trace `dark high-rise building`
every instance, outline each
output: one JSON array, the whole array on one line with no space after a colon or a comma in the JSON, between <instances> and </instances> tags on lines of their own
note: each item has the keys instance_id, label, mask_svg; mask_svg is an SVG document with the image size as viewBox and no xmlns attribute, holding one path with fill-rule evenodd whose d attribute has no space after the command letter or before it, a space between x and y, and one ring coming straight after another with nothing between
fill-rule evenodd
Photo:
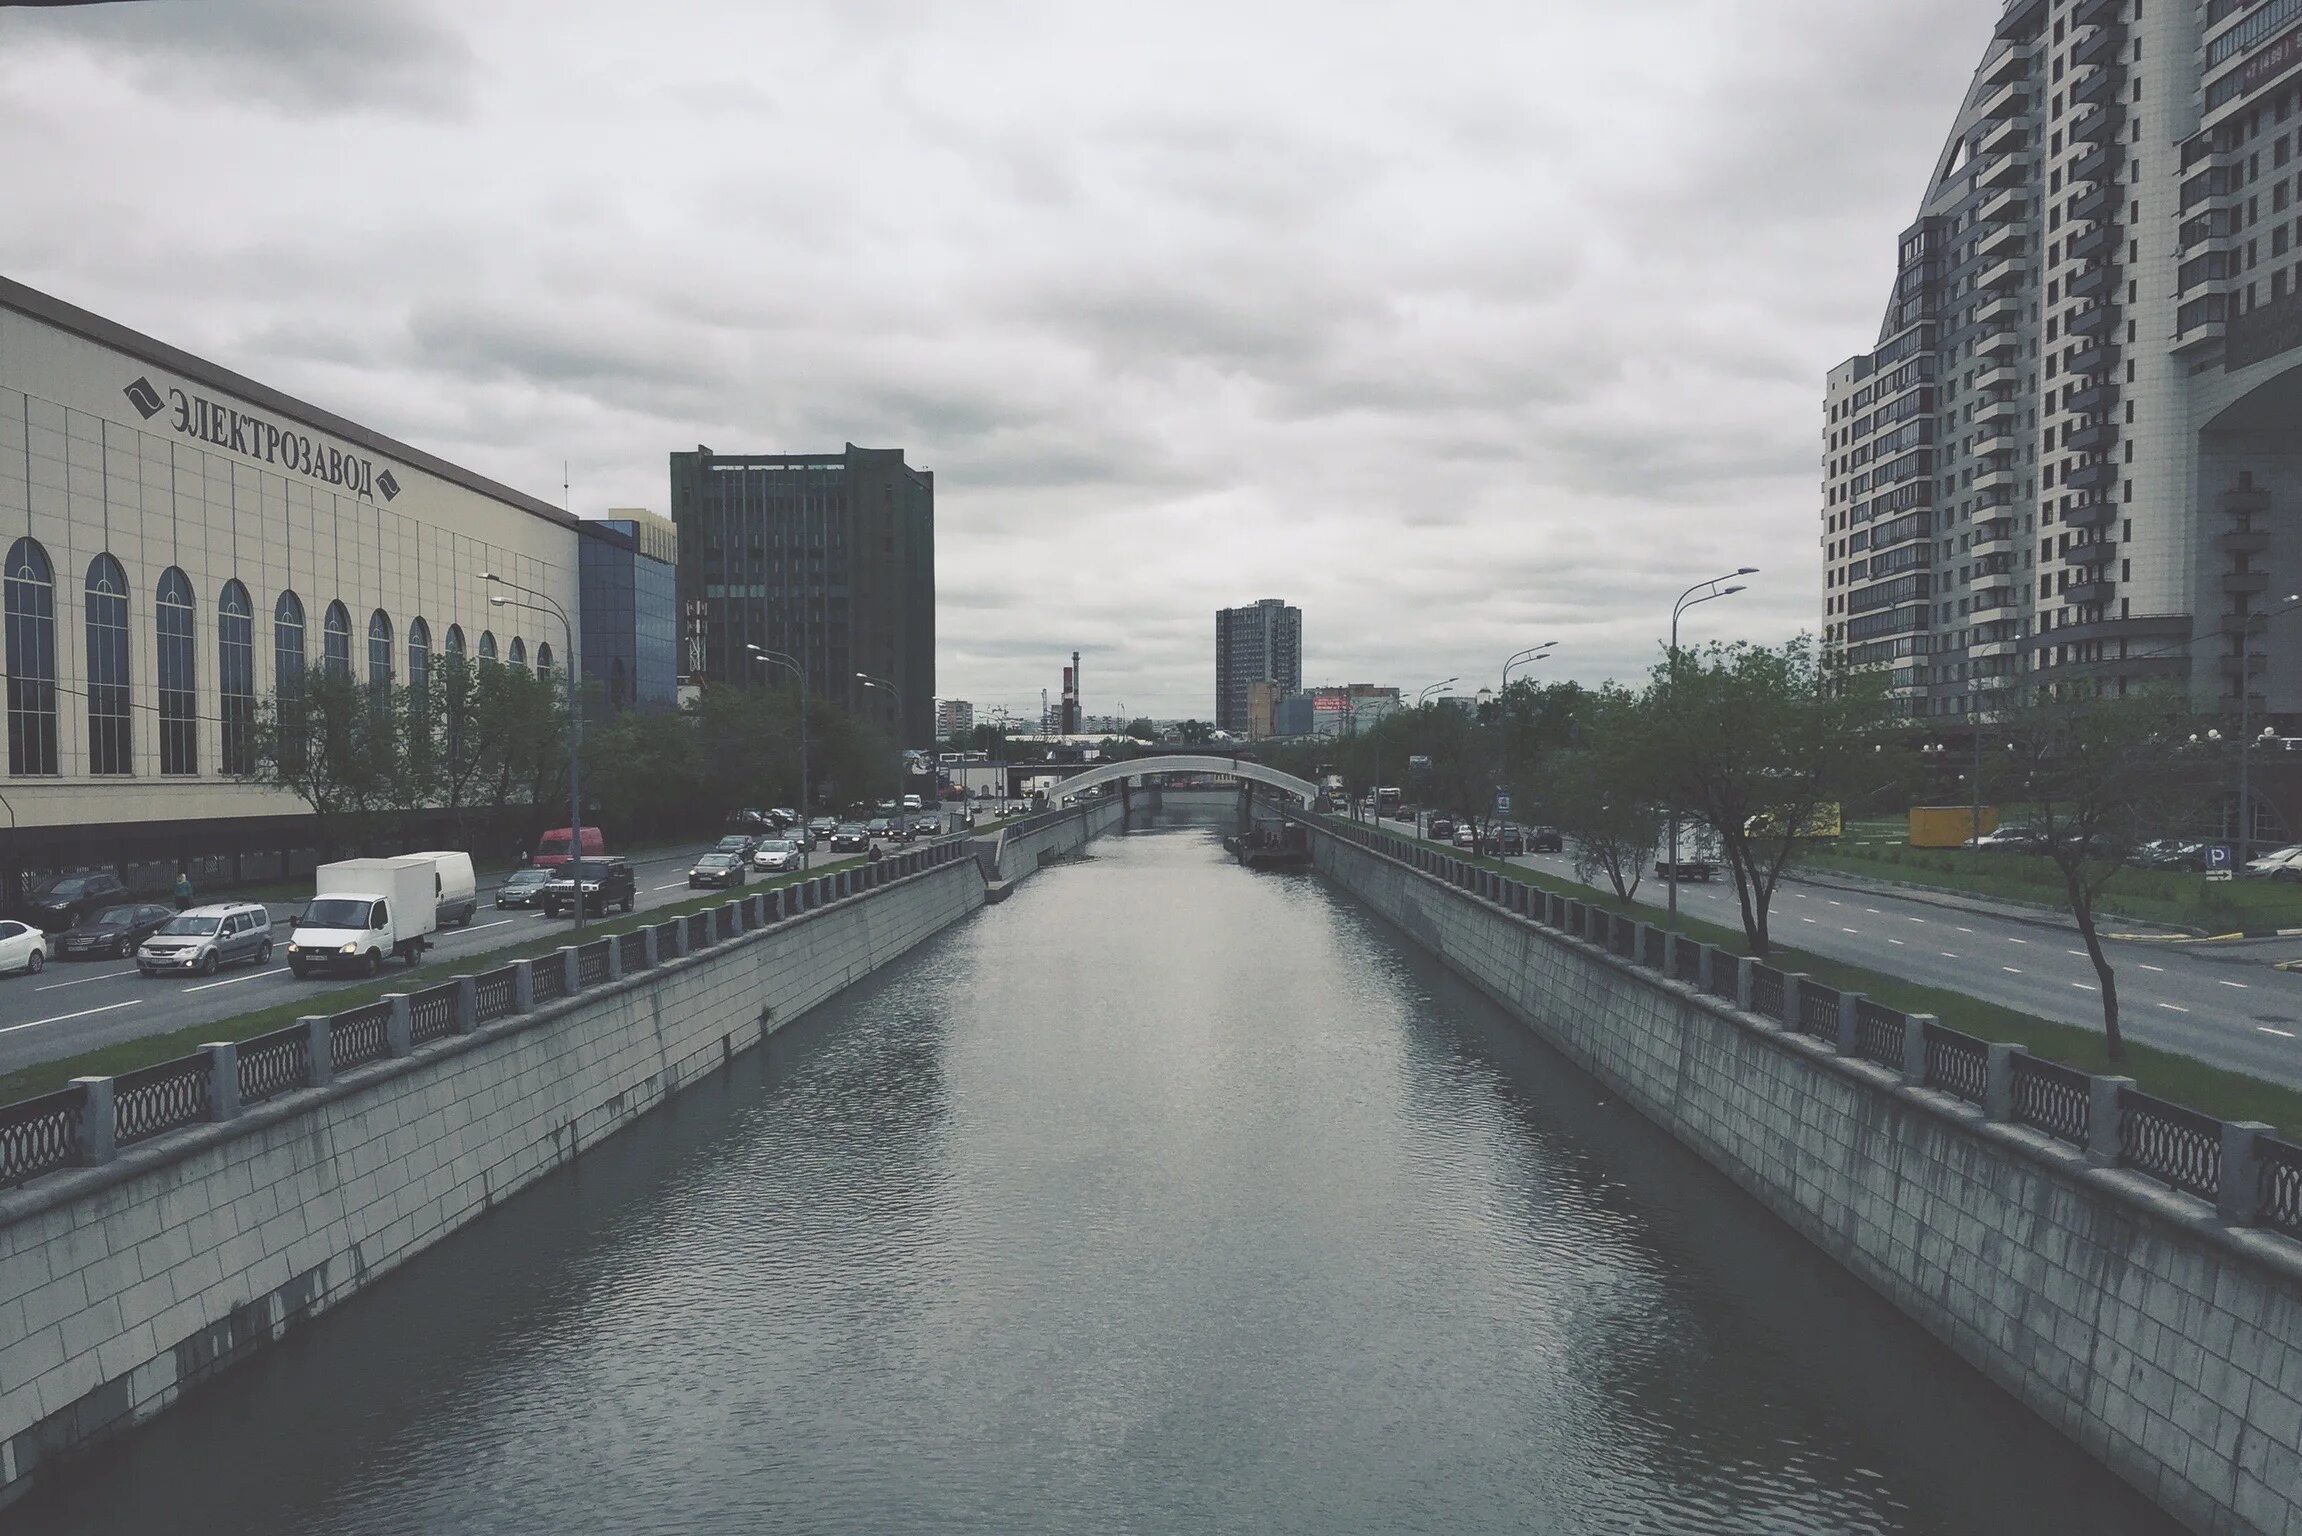
<instances>
[{"instance_id":1,"label":"dark high-rise building","mask_svg":"<svg viewBox=\"0 0 2302 1536\"><path fill-rule=\"evenodd\" d=\"M807 668L813 693L882 724L901 746L926 746L934 740L935 636L933 476L906 465L902 449L867 450L848 443L840 454L720 455L705 447L670 455L672 517L678 530L682 670L695 682L775 681L777 674L750 657L747 644L787 653ZM894 689L862 687L858 672L888 681Z\"/></svg>"},{"instance_id":2,"label":"dark high-rise building","mask_svg":"<svg viewBox=\"0 0 2302 1536\"><path fill-rule=\"evenodd\" d=\"M582 665L586 686L610 712L626 708L669 709L677 704L677 536L671 522L645 509L612 509L605 518L582 522L578 544Z\"/></svg>"},{"instance_id":3,"label":"dark high-rise building","mask_svg":"<svg viewBox=\"0 0 2302 1536\"><path fill-rule=\"evenodd\" d=\"M1219 610L1216 616L1216 727L1245 734L1250 726L1249 685L1257 681L1275 682L1280 697L1302 690L1301 612L1278 599L1263 599L1248 607Z\"/></svg>"}]
</instances>

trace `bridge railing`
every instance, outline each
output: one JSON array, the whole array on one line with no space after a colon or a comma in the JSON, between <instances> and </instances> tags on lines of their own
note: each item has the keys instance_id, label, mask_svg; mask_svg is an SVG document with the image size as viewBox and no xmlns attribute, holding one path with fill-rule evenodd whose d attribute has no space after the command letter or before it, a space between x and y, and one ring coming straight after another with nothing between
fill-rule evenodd
<instances>
[{"instance_id":1,"label":"bridge railing","mask_svg":"<svg viewBox=\"0 0 2302 1536\"><path fill-rule=\"evenodd\" d=\"M2095 1075L1945 1027L1933 1016L1898 1011L1851 990L1837 989L1535 883L1514 871L1464 861L1427 843L1340 818L1298 815L1294 819L1323 834L1473 895L1504 914L1697 995L1761 1018L1807 1048L1827 1052L1989 1121L2021 1128L2079 1150L2091 1164L2126 1169L2210 1205L2225 1223L2258 1226L2302 1240L2302 1144L2279 1138L2266 1124L2226 1121L2138 1091L2126 1077Z\"/></svg>"},{"instance_id":2,"label":"bridge railing","mask_svg":"<svg viewBox=\"0 0 2302 1536\"><path fill-rule=\"evenodd\" d=\"M81 1077L59 1091L0 1105L0 1190L65 1171L110 1163L122 1152L200 1125L232 1120L249 1111L422 1052L451 1048L454 1040L694 953L774 928L813 908L850 895L862 899L969 857L964 838L949 838L858 868L735 899L696 913L468 975L453 976L412 993L394 993L330 1015L312 1015L276 1030L112 1076Z\"/></svg>"}]
</instances>

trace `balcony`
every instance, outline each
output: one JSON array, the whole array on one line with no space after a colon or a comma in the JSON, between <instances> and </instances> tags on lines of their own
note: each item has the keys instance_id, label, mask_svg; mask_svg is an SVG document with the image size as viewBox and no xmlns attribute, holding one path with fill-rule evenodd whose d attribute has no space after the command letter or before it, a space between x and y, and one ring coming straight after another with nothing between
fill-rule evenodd
<instances>
[{"instance_id":1,"label":"balcony","mask_svg":"<svg viewBox=\"0 0 2302 1536\"><path fill-rule=\"evenodd\" d=\"M2074 238L2065 243L2065 253L2072 261L2087 262L2112 253L2118 248L2118 232L2113 225L2103 223Z\"/></svg>"},{"instance_id":2,"label":"balcony","mask_svg":"<svg viewBox=\"0 0 2302 1536\"><path fill-rule=\"evenodd\" d=\"M1993 394L1977 407L1974 419L1978 425L1996 422L2003 422L2011 426L2019 421L2023 403L2008 392L2001 394Z\"/></svg>"},{"instance_id":3,"label":"balcony","mask_svg":"<svg viewBox=\"0 0 2302 1536\"><path fill-rule=\"evenodd\" d=\"M2125 109L2121 104L2111 103L2098 106L2077 119L2068 131L2071 144L2114 144L2125 123Z\"/></svg>"},{"instance_id":4,"label":"balcony","mask_svg":"<svg viewBox=\"0 0 2302 1536\"><path fill-rule=\"evenodd\" d=\"M2072 27L2107 26L2116 19L2122 8L2122 0L2080 0L2079 4L2074 7L2069 18Z\"/></svg>"},{"instance_id":5,"label":"balcony","mask_svg":"<svg viewBox=\"0 0 2302 1536\"><path fill-rule=\"evenodd\" d=\"M2267 591L2269 572L2259 570L2223 572L2218 578L2219 590L2228 595L2252 595Z\"/></svg>"},{"instance_id":6,"label":"balcony","mask_svg":"<svg viewBox=\"0 0 2302 1536\"><path fill-rule=\"evenodd\" d=\"M1987 298L1975 311L1976 322L1988 330L2004 330L2017 326L2023 317L2024 307L2022 299L2017 294L2001 293Z\"/></svg>"},{"instance_id":7,"label":"balcony","mask_svg":"<svg viewBox=\"0 0 2302 1536\"><path fill-rule=\"evenodd\" d=\"M2215 537L2215 547L2226 555L2258 556L2267 552L2271 536L2268 529L2248 528L2221 533Z\"/></svg>"},{"instance_id":8,"label":"balcony","mask_svg":"<svg viewBox=\"0 0 2302 1536\"><path fill-rule=\"evenodd\" d=\"M2018 116L1999 120L1987 129L1976 143L1974 152L1979 159L2002 153L2022 151L2029 145L2029 125L2027 119Z\"/></svg>"},{"instance_id":9,"label":"balcony","mask_svg":"<svg viewBox=\"0 0 2302 1536\"><path fill-rule=\"evenodd\" d=\"M2015 483L2015 471L2009 466L1989 466L1978 471L1972 483L1972 488L1979 493L2001 487L2012 488Z\"/></svg>"},{"instance_id":10,"label":"balcony","mask_svg":"<svg viewBox=\"0 0 2302 1536\"><path fill-rule=\"evenodd\" d=\"M2018 546L2010 525L2003 522L1987 526L1994 530L1985 538L1978 529L1977 541L1968 552L1979 559L1995 555L2011 555L2017 552Z\"/></svg>"},{"instance_id":11,"label":"balcony","mask_svg":"<svg viewBox=\"0 0 2302 1536\"><path fill-rule=\"evenodd\" d=\"M2108 222L2114 217L2120 189L2116 183L2098 180L2090 189L2073 200L2065 211L2066 218L2075 222L2095 224Z\"/></svg>"},{"instance_id":12,"label":"balcony","mask_svg":"<svg viewBox=\"0 0 2302 1536\"><path fill-rule=\"evenodd\" d=\"M2105 538L2073 544L2061 557L2066 566L2089 569L2107 565L2117 558L2118 544Z\"/></svg>"},{"instance_id":13,"label":"balcony","mask_svg":"<svg viewBox=\"0 0 2302 1536\"><path fill-rule=\"evenodd\" d=\"M2104 455L2116 444L2119 434L2119 424L2113 420L2097 418L2064 433L2063 446L2068 449L2098 456Z\"/></svg>"},{"instance_id":14,"label":"balcony","mask_svg":"<svg viewBox=\"0 0 2302 1536\"><path fill-rule=\"evenodd\" d=\"M2062 602L2081 607L2096 607L2108 604L2115 595L2115 583L2106 578L2073 584L2059 595Z\"/></svg>"},{"instance_id":15,"label":"balcony","mask_svg":"<svg viewBox=\"0 0 2302 1536\"><path fill-rule=\"evenodd\" d=\"M2026 180L2030 159L2026 150L2004 152L1979 160L1976 165L1975 178L1977 186L1986 189L1997 189L2019 184Z\"/></svg>"},{"instance_id":16,"label":"balcony","mask_svg":"<svg viewBox=\"0 0 2302 1536\"><path fill-rule=\"evenodd\" d=\"M1994 363L1976 374L1968 387L1978 392L1990 392L2011 391L2020 384L2020 370L2007 363ZM2011 400L2000 402L1994 398L1994 403L2012 403Z\"/></svg>"},{"instance_id":17,"label":"balcony","mask_svg":"<svg viewBox=\"0 0 2302 1536\"><path fill-rule=\"evenodd\" d=\"M2075 528L2090 529L2105 528L2117 520L2119 515L2119 504L2105 499L2091 499L2078 502L2061 516L2065 525Z\"/></svg>"},{"instance_id":18,"label":"balcony","mask_svg":"<svg viewBox=\"0 0 2302 1536\"><path fill-rule=\"evenodd\" d=\"M1990 60L1983 73L1983 83L1991 88L2026 78L2032 69L2034 50L2027 44L2019 43L2009 47Z\"/></svg>"},{"instance_id":19,"label":"balcony","mask_svg":"<svg viewBox=\"0 0 2302 1536\"><path fill-rule=\"evenodd\" d=\"M2028 47L2035 44L2048 12L2047 0L2009 0L1994 30L1995 37L2012 41L2019 47Z\"/></svg>"},{"instance_id":20,"label":"balcony","mask_svg":"<svg viewBox=\"0 0 2302 1536\"><path fill-rule=\"evenodd\" d=\"M1977 279L1978 286L1987 291L2008 290L2019 286L2027 277L2027 265L2018 254L2009 258L2002 258L1984 268Z\"/></svg>"},{"instance_id":21,"label":"balcony","mask_svg":"<svg viewBox=\"0 0 2302 1536\"><path fill-rule=\"evenodd\" d=\"M2013 80L1999 87L1986 97L1980 106L1980 116L1988 121L2022 117L2028 112L2032 100L2023 80Z\"/></svg>"},{"instance_id":22,"label":"balcony","mask_svg":"<svg viewBox=\"0 0 2302 1536\"><path fill-rule=\"evenodd\" d=\"M1979 256L2004 264L2013 264L2019 275L2028 229L2026 221L2008 221L1998 224L1985 226L1975 246Z\"/></svg>"},{"instance_id":23,"label":"balcony","mask_svg":"<svg viewBox=\"0 0 2302 1536\"><path fill-rule=\"evenodd\" d=\"M1987 422L1978 422L1973 447L1974 452L1984 454L2010 454L2015 446L2016 433L2014 421L2001 417Z\"/></svg>"},{"instance_id":24,"label":"balcony","mask_svg":"<svg viewBox=\"0 0 2302 1536\"><path fill-rule=\"evenodd\" d=\"M2107 375L2116 367L2120 351L2116 344L2105 340L2093 340L2071 351L2065 365L2068 372L2081 376Z\"/></svg>"},{"instance_id":25,"label":"balcony","mask_svg":"<svg viewBox=\"0 0 2302 1536\"><path fill-rule=\"evenodd\" d=\"M2066 292L2073 298L2091 298L2103 295L2114 290L2118 274L2115 266L2106 263L2086 267L2068 279L2065 285Z\"/></svg>"},{"instance_id":26,"label":"balcony","mask_svg":"<svg viewBox=\"0 0 2302 1536\"><path fill-rule=\"evenodd\" d=\"M2122 28L2115 25L2100 25L2092 34L2080 40L2070 53L2070 60L2074 67L2094 66L2116 61L2123 50L2126 40Z\"/></svg>"},{"instance_id":27,"label":"balcony","mask_svg":"<svg viewBox=\"0 0 2302 1536\"><path fill-rule=\"evenodd\" d=\"M2065 408L2074 415L2091 416L2106 414L2115 406L2119 395L2119 386L2115 380L2106 379L2101 382L2074 389L2065 402Z\"/></svg>"},{"instance_id":28,"label":"balcony","mask_svg":"<svg viewBox=\"0 0 2302 1536\"><path fill-rule=\"evenodd\" d=\"M2195 322L2185 327L2175 339L2170 349L2174 355L2185 356L2206 350L2222 343L2225 336L2225 322L2218 317Z\"/></svg>"},{"instance_id":29,"label":"balcony","mask_svg":"<svg viewBox=\"0 0 2302 1536\"><path fill-rule=\"evenodd\" d=\"M2003 189L1989 195L1977 211L1977 219L1986 224L2020 223L2025 220L2029 210L2028 196L2024 189L2016 187Z\"/></svg>"},{"instance_id":30,"label":"balcony","mask_svg":"<svg viewBox=\"0 0 2302 1536\"><path fill-rule=\"evenodd\" d=\"M2073 311L2065 316L2063 326L2066 334L2100 339L2114 335L2119 319L2119 308L2114 304L2106 301Z\"/></svg>"},{"instance_id":31,"label":"balcony","mask_svg":"<svg viewBox=\"0 0 2302 1536\"><path fill-rule=\"evenodd\" d=\"M2017 639L2003 639L1976 643L1969 646L1967 654L1971 660L1979 661L2018 655L2023 647L2023 642Z\"/></svg>"},{"instance_id":32,"label":"balcony","mask_svg":"<svg viewBox=\"0 0 2302 1536\"><path fill-rule=\"evenodd\" d=\"M2243 485L2224 490L2217 496L2216 505L2223 514L2234 516L2255 516L2265 514L2270 510L2271 502L2269 490L2261 486Z\"/></svg>"},{"instance_id":33,"label":"balcony","mask_svg":"<svg viewBox=\"0 0 2302 1536\"><path fill-rule=\"evenodd\" d=\"M2068 472L2065 479L2066 486L2073 491L2088 494L2103 492L2118 482L2118 465L2103 461L2093 461L2082 464Z\"/></svg>"},{"instance_id":34,"label":"balcony","mask_svg":"<svg viewBox=\"0 0 2302 1536\"><path fill-rule=\"evenodd\" d=\"M2123 68L2113 65L2097 68L2070 91L2073 104L2106 104L2117 99L2124 86L2125 78Z\"/></svg>"}]
</instances>

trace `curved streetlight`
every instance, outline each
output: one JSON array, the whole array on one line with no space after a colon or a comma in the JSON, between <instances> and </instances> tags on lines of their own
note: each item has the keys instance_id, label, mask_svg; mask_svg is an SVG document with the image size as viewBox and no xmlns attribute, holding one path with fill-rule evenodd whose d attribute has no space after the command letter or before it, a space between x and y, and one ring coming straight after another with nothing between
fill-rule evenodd
<instances>
[{"instance_id":1,"label":"curved streetlight","mask_svg":"<svg viewBox=\"0 0 2302 1536\"><path fill-rule=\"evenodd\" d=\"M1498 722L1501 732L1498 793L1508 793L1511 732L1507 689L1512 670L1518 666L1538 664L1548 659L1557 642L1553 640L1520 651L1507 658L1503 665L1497 694Z\"/></svg>"},{"instance_id":2,"label":"curved streetlight","mask_svg":"<svg viewBox=\"0 0 2302 1536\"><path fill-rule=\"evenodd\" d=\"M583 858L581 773L580 768L582 714L578 691L579 668L574 627L566 610L548 595L513 583L491 571L482 573L483 582L521 595L515 598L491 591L488 600L491 606L506 606L553 614L560 620L563 630L569 724L570 824L569 860L576 868L574 909L576 930L581 932L586 916L579 869Z\"/></svg>"},{"instance_id":3,"label":"curved streetlight","mask_svg":"<svg viewBox=\"0 0 2302 1536\"><path fill-rule=\"evenodd\" d=\"M1747 589L1742 585L1724 585L1737 577L1758 573L1758 568L1745 566L1729 573L1690 585L1675 600L1672 608L1667 658L1668 678L1675 685L1679 653L1678 636L1680 619L1685 610L1699 604L1733 595ZM1679 810L1675 791L1671 798L1668 825L1668 846L1665 867L1670 925L1675 929L1678 912Z\"/></svg>"},{"instance_id":4,"label":"curved streetlight","mask_svg":"<svg viewBox=\"0 0 2302 1536\"><path fill-rule=\"evenodd\" d=\"M1418 692L1415 706L1418 710L1423 707L1425 699L1433 692L1447 693L1451 691L1453 684L1460 680L1458 676L1449 678L1426 686Z\"/></svg>"},{"instance_id":5,"label":"curved streetlight","mask_svg":"<svg viewBox=\"0 0 2302 1536\"><path fill-rule=\"evenodd\" d=\"M808 703L808 681L805 668L790 655L747 642L745 648L754 660L764 665L788 667L799 679L799 733L798 737L800 796L799 842L803 871L810 869L813 840L809 788Z\"/></svg>"}]
</instances>

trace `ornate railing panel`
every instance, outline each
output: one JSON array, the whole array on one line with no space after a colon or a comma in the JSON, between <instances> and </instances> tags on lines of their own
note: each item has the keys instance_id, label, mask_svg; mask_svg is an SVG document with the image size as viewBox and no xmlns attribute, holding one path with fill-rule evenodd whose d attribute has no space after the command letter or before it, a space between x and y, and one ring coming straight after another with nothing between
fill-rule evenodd
<instances>
[{"instance_id":1,"label":"ornate railing panel","mask_svg":"<svg viewBox=\"0 0 2302 1536\"><path fill-rule=\"evenodd\" d=\"M604 983L608 978L612 939L602 939L583 946L578 950L578 985L587 988Z\"/></svg>"},{"instance_id":2,"label":"ornate railing panel","mask_svg":"<svg viewBox=\"0 0 2302 1536\"><path fill-rule=\"evenodd\" d=\"M40 1174L73 1165L82 1157L80 1133L87 1089L76 1084L54 1092L0 1107L0 1187L17 1185Z\"/></svg>"},{"instance_id":3,"label":"ornate railing panel","mask_svg":"<svg viewBox=\"0 0 2302 1536\"><path fill-rule=\"evenodd\" d=\"M456 1020L457 983L449 982L419 991L410 997L411 1035L414 1043L421 1043L446 1037L454 1033Z\"/></svg>"},{"instance_id":4,"label":"ornate railing panel","mask_svg":"<svg viewBox=\"0 0 2302 1536\"><path fill-rule=\"evenodd\" d=\"M484 1023L508 1016L513 1012L516 996L513 967L505 966L479 975L475 980L475 1023Z\"/></svg>"},{"instance_id":5,"label":"ornate railing panel","mask_svg":"<svg viewBox=\"0 0 2302 1536\"><path fill-rule=\"evenodd\" d=\"M2087 1143L2091 1118L2091 1079L2086 1073L2029 1055L2016 1055L2011 1068L2012 1110L2015 1121L2081 1146Z\"/></svg>"},{"instance_id":6,"label":"ornate railing panel","mask_svg":"<svg viewBox=\"0 0 2302 1536\"><path fill-rule=\"evenodd\" d=\"M208 1057L196 1055L159 1063L121 1075L114 1080L115 1145L126 1146L169 1131L206 1120L210 1113L210 1079Z\"/></svg>"},{"instance_id":7,"label":"ornate railing panel","mask_svg":"<svg viewBox=\"0 0 2302 1536\"><path fill-rule=\"evenodd\" d=\"M2302 1145L2264 1136L2258 1144L2260 1160L2258 1198L2258 1219L2261 1224L2302 1239Z\"/></svg>"},{"instance_id":8,"label":"ornate railing panel","mask_svg":"<svg viewBox=\"0 0 2302 1536\"><path fill-rule=\"evenodd\" d=\"M1644 930L1642 963L1649 968L1659 971L1664 968L1666 957L1666 934L1661 930L1650 927Z\"/></svg>"},{"instance_id":9,"label":"ornate railing panel","mask_svg":"<svg viewBox=\"0 0 2302 1536\"><path fill-rule=\"evenodd\" d=\"M624 934L619 937L621 967L626 973L645 968L647 961L647 933L642 930Z\"/></svg>"},{"instance_id":10,"label":"ornate railing panel","mask_svg":"<svg viewBox=\"0 0 2302 1536\"><path fill-rule=\"evenodd\" d=\"M538 1005L558 1000L567 995L564 961L559 951L534 959L531 971L532 1001Z\"/></svg>"},{"instance_id":11,"label":"ornate railing panel","mask_svg":"<svg viewBox=\"0 0 2302 1536\"><path fill-rule=\"evenodd\" d=\"M1812 1038L1832 1042L1837 1040L1840 1016L1840 994L1838 990L1807 980L1799 989L1797 1031Z\"/></svg>"},{"instance_id":12,"label":"ornate railing panel","mask_svg":"<svg viewBox=\"0 0 2302 1536\"><path fill-rule=\"evenodd\" d=\"M1985 1040L1930 1022L1925 1028L1925 1086L1949 1092L1963 1100L1978 1105L1984 1102L1987 1082L1989 1051Z\"/></svg>"},{"instance_id":13,"label":"ornate railing panel","mask_svg":"<svg viewBox=\"0 0 2302 1536\"><path fill-rule=\"evenodd\" d=\"M386 1057L389 1050L388 1026L390 1013L390 1003L378 1002L334 1015L330 1021L330 1054L333 1068L339 1072Z\"/></svg>"},{"instance_id":14,"label":"ornate railing panel","mask_svg":"<svg viewBox=\"0 0 2302 1536\"><path fill-rule=\"evenodd\" d=\"M242 1104L254 1104L311 1084L311 1034L307 1025L300 1023L240 1042L237 1054L238 1093Z\"/></svg>"},{"instance_id":15,"label":"ornate railing panel","mask_svg":"<svg viewBox=\"0 0 2302 1536\"><path fill-rule=\"evenodd\" d=\"M1781 1021L1784 1009L1784 974L1775 968L1755 964L1752 969L1751 994L1751 1010L1759 1015Z\"/></svg>"},{"instance_id":16,"label":"ornate railing panel","mask_svg":"<svg viewBox=\"0 0 2302 1536\"><path fill-rule=\"evenodd\" d=\"M2216 1118L2127 1088L2120 1093L2119 1137L2120 1163L2208 1201L2215 1200L2219 1191L2223 1124Z\"/></svg>"},{"instance_id":17,"label":"ornate railing panel","mask_svg":"<svg viewBox=\"0 0 2302 1536\"><path fill-rule=\"evenodd\" d=\"M1905 1019L1903 1013L1865 997L1857 1003L1857 1052L1863 1059L1899 1069L1903 1063Z\"/></svg>"},{"instance_id":18,"label":"ornate railing panel","mask_svg":"<svg viewBox=\"0 0 2302 1536\"><path fill-rule=\"evenodd\" d=\"M1701 946L1683 939L1676 948L1674 968L1675 979L1690 986L1699 986L1701 978L1702 954Z\"/></svg>"}]
</instances>

